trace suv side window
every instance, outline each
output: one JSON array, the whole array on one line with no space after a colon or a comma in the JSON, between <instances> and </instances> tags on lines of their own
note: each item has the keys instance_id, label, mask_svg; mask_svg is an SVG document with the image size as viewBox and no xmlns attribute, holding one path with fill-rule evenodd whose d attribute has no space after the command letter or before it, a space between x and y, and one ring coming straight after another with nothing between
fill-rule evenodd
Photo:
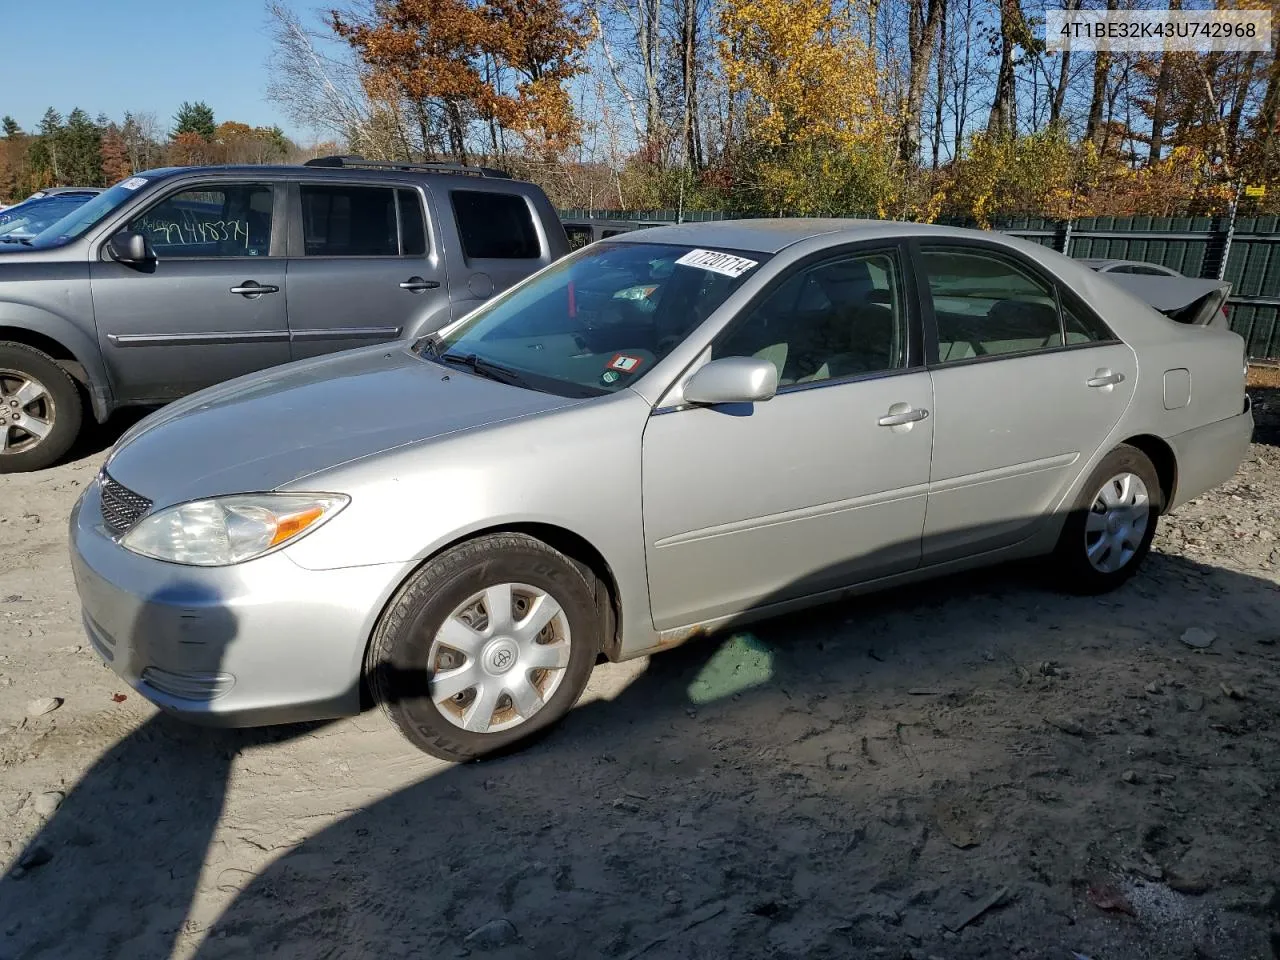
<instances>
[{"instance_id":1,"label":"suv side window","mask_svg":"<svg viewBox=\"0 0 1280 960\"><path fill-rule=\"evenodd\" d=\"M712 357L749 356L770 360L778 368L780 385L806 383L900 369L906 365L907 323L898 258L892 251L845 257L802 268L787 278L712 347Z\"/></svg>"},{"instance_id":2,"label":"suv side window","mask_svg":"<svg viewBox=\"0 0 1280 960\"><path fill-rule=\"evenodd\" d=\"M425 256L428 250L428 243L421 199L418 193L411 189L399 189L398 198L400 214L401 250L402 255L418 257Z\"/></svg>"},{"instance_id":3,"label":"suv side window","mask_svg":"<svg viewBox=\"0 0 1280 960\"><path fill-rule=\"evenodd\" d=\"M304 184L300 186L305 256L398 256L400 252L397 231L396 193L395 188L340 184Z\"/></svg>"},{"instance_id":4,"label":"suv side window","mask_svg":"<svg viewBox=\"0 0 1280 960\"><path fill-rule=\"evenodd\" d=\"M468 259L535 259L541 256L541 248L530 207L521 195L485 191L453 190L450 195L465 255Z\"/></svg>"},{"instance_id":5,"label":"suv side window","mask_svg":"<svg viewBox=\"0 0 1280 960\"><path fill-rule=\"evenodd\" d=\"M190 188L168 196L129 223L127 229L144 234L160 259L267 256L270 250L274 191L269 184L218 184Z\"/></svg>"},{"instance_id":6,"label":"suv side window","mask_svg":"<svg viewBox=\"0 0 1280 960\"><path fill-rule=\"evenodd\" d=\"M1064 341L1056 291L1007 258L975 249L936 247L923 249L921 260L932 299L937 328L939 362L947 363L994 355L1024 353L1061 347Z\"/></svg>"}]
</instances>

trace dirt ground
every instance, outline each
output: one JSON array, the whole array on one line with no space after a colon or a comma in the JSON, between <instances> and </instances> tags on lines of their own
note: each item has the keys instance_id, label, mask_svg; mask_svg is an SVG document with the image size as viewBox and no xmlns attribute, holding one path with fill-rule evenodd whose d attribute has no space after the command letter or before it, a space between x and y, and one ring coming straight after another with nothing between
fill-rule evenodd
<instances>
[{"instance_id":1,"label":"dirt ground","mask_svg":"<svg viewBox=\"0 0 1280 960\"><path fill-rule=\"evenodd\" d=\"M1165 519L1146 569L1119 593L1093 601L1059 595L1036 569L998 570L876 596L689 645L648 661L599 668L581 705L545 740L500 760L454 767L410 750L377 712L335 723L241 732L204 731L162 718L100 663L83 638L66 553L65 516L103 457L99 450L55 470L0 481L0 958L321 957L679 957L1090 958L1269 958L1280 955L1280 418L1280 389L1257 380L1258 441L1233 482ZM61 698L59 708L35 717L39 698Z\"/></svg>"}]
</instances>

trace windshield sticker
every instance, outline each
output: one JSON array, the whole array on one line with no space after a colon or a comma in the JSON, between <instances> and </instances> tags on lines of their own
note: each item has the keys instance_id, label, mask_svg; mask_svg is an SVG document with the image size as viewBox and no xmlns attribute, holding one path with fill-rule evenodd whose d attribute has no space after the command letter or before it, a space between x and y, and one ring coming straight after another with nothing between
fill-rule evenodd
<instances>
[{"instance_id":1,"label":"windshield sticker","mask_svg":"<svg viewBox=\"0 0 1280 960\"><path fill-rule=\"evenodd\" d=\"M146 178L140 177L133 177L124 181L119 185L128 190L134 190L146 184L147 182Z\"/></svg>"},{"instance_id":2,"label":"windshield sticker","mask_svg":"<svg viewBox=\"0 0 1280 960\"><path fill-rule=\"evenodd\" d=\"M617 353L607 365L607 369L621 372L622 373L632 373L642 364L642 358L634 357Z\"/></svg>"},{"instance_id":3,"label":"windshield sticker","mask_svg":"<svg viewBox=\"0 0 1280 960\"><path fill-rule=\"evenodd\" d=\"M739 277L758 265L756 261L724 253L700 249L695 249L677 259L675 264L695 267L735 278Z\"/></svg>"},{"instance_id":4,"label":"windshield sticker","mask_svg":"<svg viewBox=\"0 0 1280 960\"><path fill-rule=\"evenodd\" d=\"M617 372L609 370L602 374L601 380L606 385L611 384L618 380L620 376Z\"/></svg>"}]
</instances>

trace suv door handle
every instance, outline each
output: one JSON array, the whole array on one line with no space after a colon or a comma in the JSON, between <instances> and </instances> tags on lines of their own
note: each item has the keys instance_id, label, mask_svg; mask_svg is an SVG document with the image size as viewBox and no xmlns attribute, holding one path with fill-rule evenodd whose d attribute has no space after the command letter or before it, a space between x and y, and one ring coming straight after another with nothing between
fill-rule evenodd
<instances>
[{"instance_id":1,"label":"suv door handle","mask_svg":"<svg viewBox=\"0 0 1280 960\"><path fill-rule=\"evenodd\" d=\"M924 409L909 408L898 412L892 412L879 418L878 422L879 426L892 427L901 426L926 419L930 413ZM904 405L894 404L895 407Z\"/></svg>"},{"instance_id":2,"label":"suv door handle","mask_svg":"<svg viewBox=\"0 0 1280 960\"><path fill-rule=\"evenodd\" d=\"M279 292L279 286L260 284L254 281L250 280L244 282L240 285L230 288L230 293L242 295L248 298L255 298L263 294Z\"/></svg>"},{"instance_id":3,"label":"suv door handle","mask_svg":"<svg viewBox=\"0 0 1280 960\"><path fill-rule=\"evenodd\" d=\"M427 290L439 288L441 284L436 281L429 281L417 276L413 276L407 280L399 283L399 288L413 292L422 292Z\"/></svg>"},{"instance_id":4,"label":"suv door handle","mask_svg":"<svg viewBox=\"0 0 1280 960\"><path fill-rule=\"evenodd\" d=\"M1103 368L1096 371L1094 376L1086 381L1086 385L1091 388L1099 388L1108 387L1123 382L1125 378L1123 373L1117 372L1113 372L1108 369Z\"/></svg>"}]
</instances>

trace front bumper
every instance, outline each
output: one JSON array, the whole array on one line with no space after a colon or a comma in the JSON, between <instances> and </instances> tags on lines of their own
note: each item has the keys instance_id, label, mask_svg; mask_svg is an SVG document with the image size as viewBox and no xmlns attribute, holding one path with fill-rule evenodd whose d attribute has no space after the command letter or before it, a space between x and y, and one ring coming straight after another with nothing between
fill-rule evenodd
<instances>
[{"instance_id":1,"label":"front bumper","mask_svg":"<svg viewBox=\"0 0 1280 960\"><path fill-rule=\"evenodd\" d=\"M1174 509L1229 480L1236 472L1248 451L1254 429L1251 402L1246 394L1242 412L1236 416L1195 428L1166 439L1174 451L1177 468L1176 486L1170 509Z\"/></svg>"},{"instance_id":2,"label":"front bumper","mask_svg":"<svg viewBox=\"0 0 1280 960\"><path fill-rule=\"evenodd\" d=\"M302 569L282 551L239 565L208 568L177 565L138 556L119 546L103 527L96 479L78 501L70 520L72 567L90 642L107 663L135 689L165 711L191 721L220 726L252 726L332 718L357 713L360 708L360 672L366 644L382 608L410 568L401 563L318 571Z\"/></svg>"}]
</instances>

